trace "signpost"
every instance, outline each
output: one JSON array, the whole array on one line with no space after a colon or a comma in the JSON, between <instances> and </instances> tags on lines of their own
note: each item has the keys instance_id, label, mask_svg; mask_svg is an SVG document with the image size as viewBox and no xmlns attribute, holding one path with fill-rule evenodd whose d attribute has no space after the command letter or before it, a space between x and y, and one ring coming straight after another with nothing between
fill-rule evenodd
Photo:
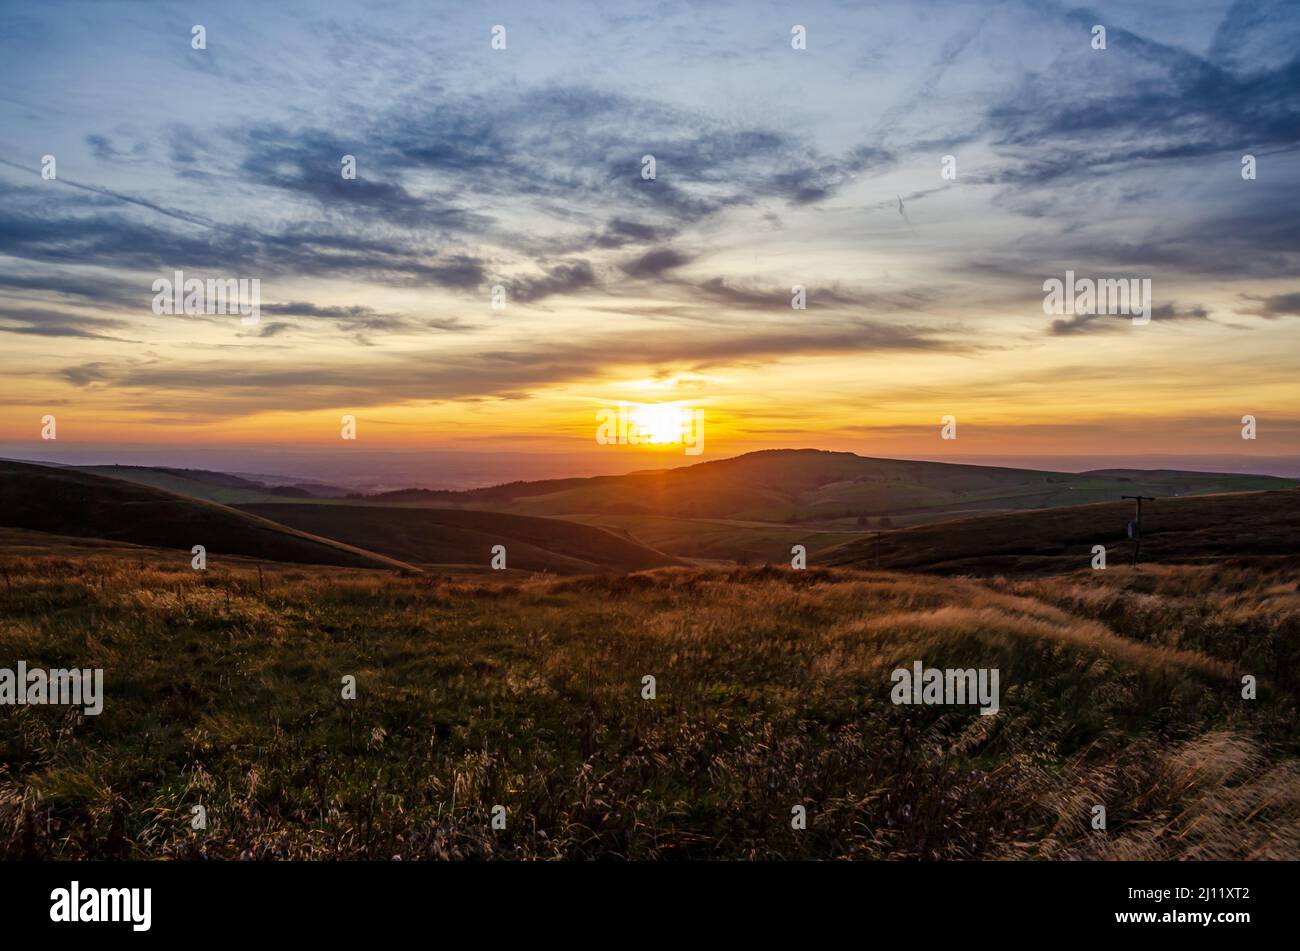
<instances>
[{"instance_id":1,"label":"signpost","mask_svg":"<svg viewBox=\"0 0 1300 951\"><path fill-rule=\"evenodd\" d=\"M1142 501L1156 501L1153 497L1134 496L1122 495L1121 499L1131 499L1136 501L1136 520L1128 524L1128 536L1134 539L1133 567L1137 568L1139 559L1140 550L1142 507Z\"/></svg>"}]
</instances>

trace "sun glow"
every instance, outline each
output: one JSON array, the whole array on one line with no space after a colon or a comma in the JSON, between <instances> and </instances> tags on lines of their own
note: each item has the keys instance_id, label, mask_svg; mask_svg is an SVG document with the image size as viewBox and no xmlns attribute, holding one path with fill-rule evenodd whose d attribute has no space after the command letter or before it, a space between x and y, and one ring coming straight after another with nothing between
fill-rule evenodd
<instances>
[{"instance_id":1,"label":"sun glow","mask_svg":"<svg viewBox=\"0 0 1300 951\"><path fill-rule=\"evenodd\" d=\"M596 442L602 445L629 445L655 449L681 445L687 455L698 455L703 452L704 436L704 411L678 402L653 404L621 402L616 409L602 409L597 414Z\"/></svg>"},{"instance_id":2,"label":"sun glow","mask_svg":"<svg viewBox=\"0 0 1300 951\"><path fill-rule=\"evenodd\" d=\"M665 403L655 404L633 403L628 406L630 423L638 429L641 443L652 446L676 444L682 442L684 433L689 428L691 421L691 410L679 403Z\"/></svg>"}]
</instances>

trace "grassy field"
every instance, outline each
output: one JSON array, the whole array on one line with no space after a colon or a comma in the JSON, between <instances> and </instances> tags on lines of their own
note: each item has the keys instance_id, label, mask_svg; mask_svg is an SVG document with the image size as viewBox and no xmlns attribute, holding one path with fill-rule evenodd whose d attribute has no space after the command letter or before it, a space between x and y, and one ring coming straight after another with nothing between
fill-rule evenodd
<instances>
[{"instance_id":1,"label":"grassy field","mask_svg":"<svg viewBox=\"0 0 1300 951\"><path fill-rule=\"evenodd\" d=\"M1300 602L1294 569L1283 564L1117 569L1035 580L970 580L846 570L668 568L620 577L557 579L441 577L216 559L205 574L189 570L187 554L7 531L0 534L0 656L34 666L105 668L106 708L97 718L61 707L0 707L0 856L7 858L888 858L1300 858L1300 739L1294 696L1300 661ZM917 660L939 667L998 667L1002 711L982 718L973 707L894 706L889 671ZM1260 677L1259 699L1242 700L1240 676ZM1094 804L1107 808L1106 832L1089 827ZM642 676L657 677L657 699L641 699ZM807 807L807 829L791 829L792 806ZM190 829L194 805L207 809L207 830ZM356 676L357 699L341 699L341 679ZM505 806L506 829L491 829L492 806Z\"/></svg>"}]
</instances>

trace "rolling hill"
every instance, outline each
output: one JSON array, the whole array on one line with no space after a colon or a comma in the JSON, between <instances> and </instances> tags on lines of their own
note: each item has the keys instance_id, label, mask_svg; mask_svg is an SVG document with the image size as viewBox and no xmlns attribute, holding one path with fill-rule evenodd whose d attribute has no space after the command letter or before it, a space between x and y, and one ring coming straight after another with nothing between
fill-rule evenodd
<instances>
[{"instance_id":1,"label":"rolling hill","mask_svg":"<svg viewBox=\"0 0 1300 951\"><path fill-rule=\"evenodd\" d=\"M856 539L821 554L817 564L977 575L1062 573L1090 566L1094 544L1106 546L1108 565L1128 564L1134 547L1126 535L1126 526L1133 516L1132 502L1108 503L976 517L882 533ZM1300 489L1162 499L1144 505L1141 545L1142 562L1195 564L1225 559L1264 556L1300 556Z\"/></svg>"},{"instance_id":2,"label":"rolling hill","mask_svg":"<svg viewBox=\"0 0 1300 951\"><path fill-rule=\"evenodd\" d=\"M139 484L67 469L0 461L0 525L68 536L122 541L140 545L189 551L195 545L204 545L210 560L221 554L242 555L270 560L335 566L410 569L408 565L388 557L308 533L214 503Z\"/></svg>"},{"instance_id":3,"label":"rolling hill","mask_svg":"<svg viewBox=\"0 0 1300 951\"><path fill-rule=\"evenodd\" d=\"M820 553L873 531L939 523L1002 512L1030 511L1115 501L1122 495L1140 494L1162 498L1293 488L1300 482L1267 476L1163 470L1109 469L1078 473L870 458L848 453L807 450L768 450L696 465L612 476L519 482L465 491L412 489L344 500L320 498L317 491L344 491L330 486L275 486L242 476L199 470L129 466L75 467L75 471L107 476L241 508L319 535L426 564L464 564L481 567L492 544L507 543L511 566L563 572L657 565L662 558L757 563L785 558L793 544L804 544L810 553ZM611 533L622 547L612 547L608 537L555 530L558 519ZM422 516L357 515L356 510L462 513ZM500 516L545 517L545 531L533 532L526 521L507 523ZM343 510L314 513L298 510L323 506Z\"/></svg>"},{"instance_id":4,"label":"rolling hill","mask_svg":"<svg viewBox=\"0 0 1300 951\"><path fill-rule=\"evenodd\" d=\"M267 485L241 476L207 470L117 465L68 467L80 472L151 486L178 494L228 505L245 502L270 501L283 497L310 498L318 496L305 487Z\"/></svg>"},{"instance_id":5,"label":"rolling hill","mask_svg":"<svg viewBox=\"0 0 1300 951\"><path fill-rule=\"evenodd\" d=\"M861 530L822 530L801 526L738 520L679 518L649 515L594 515L574 514L566 516L566 520L604 527L672 555L696 561L735 562L742 564L761 564L772 560L773 553L788 552L793 544L803 544L809 553L833 548L862 535Z\"/></svg>"},{"instance_id":6,"label":"rolling hill","mask_svg":"<svg viewBox=\"0 0 1300 951\"><path fill-rule=\"evenodd\" d=\"M400 559L426 565L488 567L493 546L501 544L507 548L507 567L564 574L634 571L682 563L677 559L606 529L555 519L472 510L391 507L387 506L283 502L242 505L240 509L310 532L366 547Z\"/></svg>"},{"instance_id":7,"label":"rolling hill","mask_svg":"<svg viewBox=\"0 0 1300 951\"><path fill-rule=\"evenodd\" d=\"M1150 473L1120 470L1076 473L862 457L851 453L813 450L766 450L680 468L612 476L513 483L463 492L408 490L371 496L373 502L472 507L553 516L604 514L719 519L844 527L856 526L856 519L889 517L896 525L950 519L955 513L1041 508L1112 500L1125 493L1159 497L1296 487L1297 481L1266 476L1163 471Z\"/></svg>"},{"instance_id":8,"label":"rolling hill","mask_svg":"<svg viewBox=\"0 0 1300 951\"><path fill-rule=\"evenodd\" d=\"M1121 495L1140 494L1160 498L1296 487L1297 481L1266 476L1172 471L1113 470L1078 473L870 458L848 453L813 450L768 450L696 465L617 476L521 482L468 491L405 490L368 497L369 503L417 507L481 509L563 518L603 526L677 557L751 562L769 559L775 549L788 553L792 543L804 544L811 552L839 545L852 535L871 530L941 522L984 513L1043 509L1117 500Z\"/></svg>"}]
</instances>

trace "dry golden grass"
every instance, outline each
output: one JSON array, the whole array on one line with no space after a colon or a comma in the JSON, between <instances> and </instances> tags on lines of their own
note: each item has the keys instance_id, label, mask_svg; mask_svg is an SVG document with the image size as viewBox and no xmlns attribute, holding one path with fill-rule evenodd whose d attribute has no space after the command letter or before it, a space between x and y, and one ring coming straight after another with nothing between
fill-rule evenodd
<instances>
[{"instance_id":1,"label":"dry golden grass","mask_svg":"<svg viewBox=\"0 0 1300 951\"><path fill-rule=\"evenodd\" d=\"M99 718L52 707L0 708L0 854L12 858L590 858L942 858L1299 857L1295 693L1296 579L1268 566L1099 572L1030 581L972 581L880 572L670 569L606 578L407 577L357 569L322 569L234 560L193 573L187 555L80 543L44 552L13 539L0 553L0 651L38 666L104 666L108 700ZM889 671L917 660L936 667L998 667L1002 711L982 718L973 707L902 707L891 704ZM1241 700L1241 673L1260 676L1260 700ZM339 699L344 674L358 677L358 700ZM1090 829L1091 807L1107 806L1108 831ZM208 830L190 830L190 808L207 807ZM642 675L657 677L658 699L640 699ZM790 829L794 804L808 807L808 829ZM507 806L507 829L491 830L494 804Z\"/></svg>"}]
</instances>

